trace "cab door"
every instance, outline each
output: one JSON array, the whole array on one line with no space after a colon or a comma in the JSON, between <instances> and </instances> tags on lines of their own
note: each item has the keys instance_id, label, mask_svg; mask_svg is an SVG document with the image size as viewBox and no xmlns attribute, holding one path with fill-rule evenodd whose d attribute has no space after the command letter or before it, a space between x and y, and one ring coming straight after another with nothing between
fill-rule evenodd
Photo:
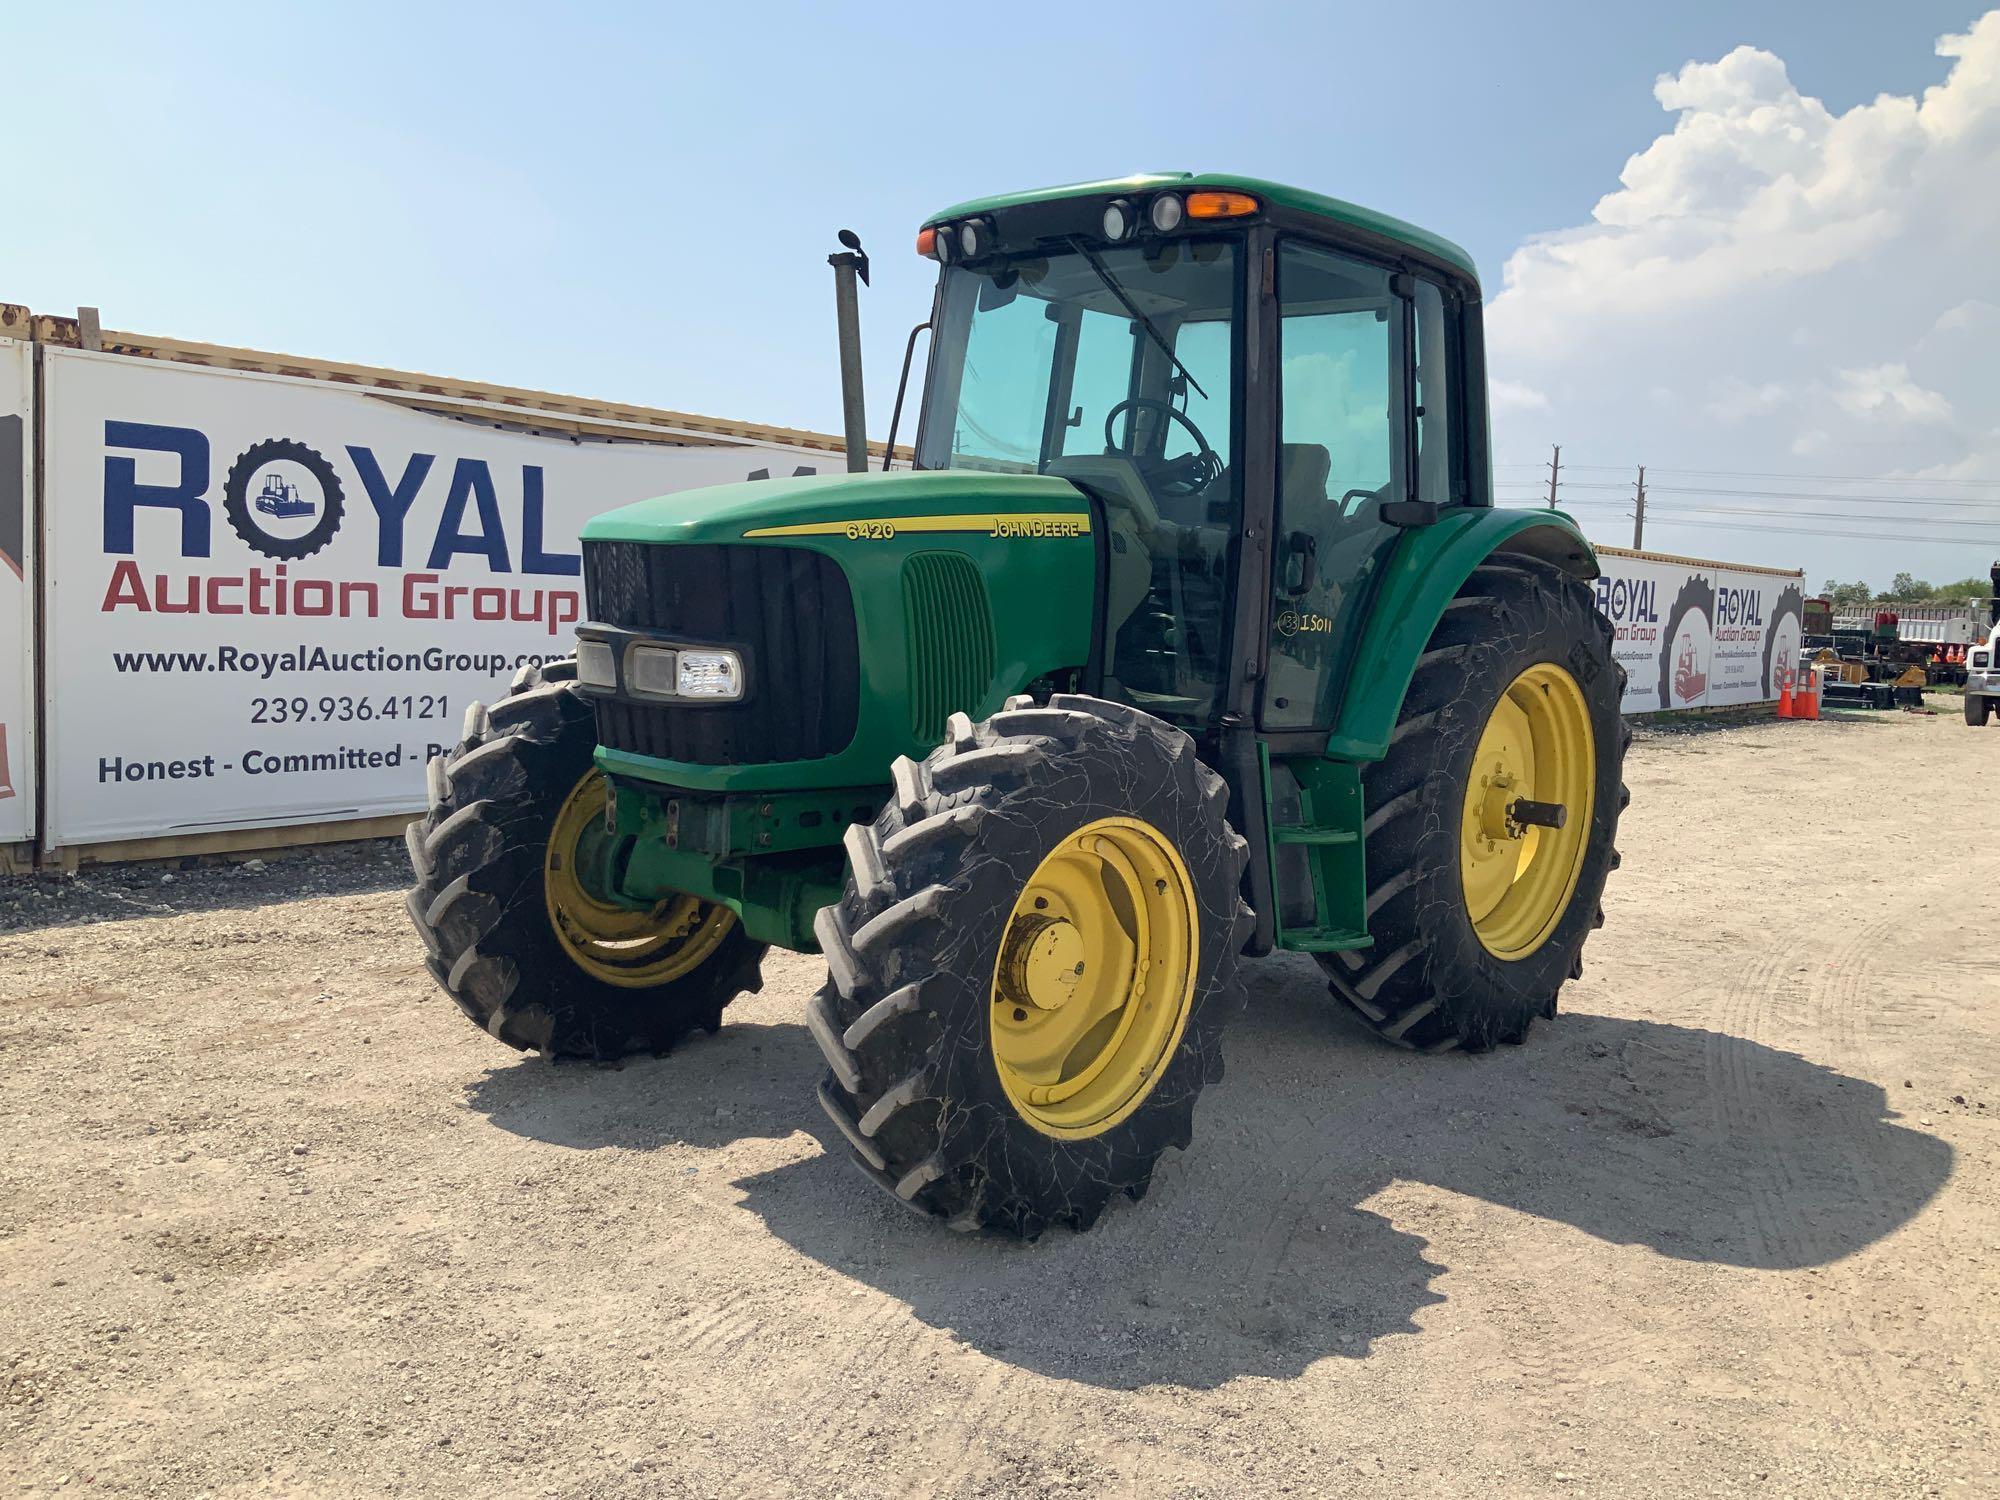
<instances>
[{"instance_id":1,"label":"cab door","mask_svg":"<svg viewBox=\"0 0 2000 1500\"><path fill-rule=\"evenodd\" d=\"M1460 396L1457 301L1436 281L1290 237L1277 244L1279 450L1276 463L1270 635L1259 722L1265 733L1331 730L1352 672L1365 669L1354 657L1375 584L1406 524L1467 498L1464 467L1451 431Z\"/></svg>"}]
</instances>

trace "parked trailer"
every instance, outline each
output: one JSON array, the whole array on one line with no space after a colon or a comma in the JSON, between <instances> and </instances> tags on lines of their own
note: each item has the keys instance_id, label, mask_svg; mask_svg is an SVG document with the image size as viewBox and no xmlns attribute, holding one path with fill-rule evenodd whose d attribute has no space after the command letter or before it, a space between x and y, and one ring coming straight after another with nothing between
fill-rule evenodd
<instances>
[{"instance_id":1,"label":"parked trailer","mask_svg":"<svg viewBox=\"0 0 2000 1500\"><path fill-rule=\"evenodd\" d=\"M1955 685L1964 681L1966 651L1987 637L1987 605L1983 602L1960 605L1904 606L1835 615L1830 646L1844 661L1861 670L1860 680L1875 682L1907 678L1912 672L1921 676L1921 685Z\"/></svg>"},{"instance_id":2,"label":"parked trailer","mask_svg":"<svg viewBox=\"0 0 2000 1500\"><path fill-rule=\"evenodd\" d=\"M1800 647L1811 625L1799 571L1606 547L1596 548L1601 574L1592 584L1598 607L1613 623L1615 657L1627 673L1622 708L1626 714L1736 707L1775 702L1798 664Z\"/></svg>"},{"instance_id":3,"label":"parked trailer","mask_svg":"<svg viewBox=\"0 0 2000 1500\"><path fill-rule=\"evenodd\" d=\"M1949 605L1908 605L1899 603L1860 611L1841 611L1834 616L1835 629L1871 631L1884 613L1893 614L1898 638L1903 642L1936 645L1964 645L1985 639L1989 623L1987 601L1981 600Z\"/></svg>"}]
</instances>

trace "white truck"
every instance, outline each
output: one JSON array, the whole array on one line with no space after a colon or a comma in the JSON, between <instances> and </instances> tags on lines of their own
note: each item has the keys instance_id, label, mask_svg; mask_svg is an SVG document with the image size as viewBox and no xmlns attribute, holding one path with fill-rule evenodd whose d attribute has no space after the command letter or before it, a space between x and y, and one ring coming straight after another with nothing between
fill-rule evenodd
<instances>
[{"instance_id":1,"label":"white truck","mask_svg":"<svg viewBox=\"0 0 2000 1500\"><path fill-rule=\"evenodd\" d=\"M1981 726L1986 724L2000 698L2000 622L1989 628L1986 640L1968 650L1963 702L1964 719L1968 725Z\"/></svg>"}]
</instances>

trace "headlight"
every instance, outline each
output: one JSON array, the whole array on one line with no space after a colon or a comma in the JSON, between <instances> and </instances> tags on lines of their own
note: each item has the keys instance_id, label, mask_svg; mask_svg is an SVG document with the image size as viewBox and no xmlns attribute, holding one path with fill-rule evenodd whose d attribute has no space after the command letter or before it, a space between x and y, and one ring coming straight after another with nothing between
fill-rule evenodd
<instances>
[{"instance_id":1,"label":"headlight","mask_svg":"<svg viewBox=\"0 0 2000 1500\"><path fill-rule=\"evenodd\" d=\"M626 661L626 689L632 694L648 697L668 698L676 695L676 651L667 648L638 644L630 647Z\"/></svg>"},{"instance_id":2,"label":"headlight","mask_svg":"<svg viewBox=\"0 0 2000 1500\"><path fill-rule=\"evenodd\" d=\"M939 226L936 230L934 238L934 251L937 259L943 264L951 264L958 258L956 240L953 232L949 227Z\"/></svg>"},{"instance_id":3,"label":"headlight","mask_svg":"<svg viewBox=\"0 0 2000 1500\"><path fill-rule=\"evenodd\" d=\"M615 652L609 643L601 640L580 639L577 646L578 681L583 686L615 691L617 684Z\"/></svg>"},{"instance_id":4,"label":"headlight","mask_svg":"<svg viewBox=\"0 0 2000 1500\"><path fill-rule=\"evenodd\" d=\"M1132 204L1126 200L1116 200L1106 206L1103 212L1102 228L1105 239L1115 242L1124 240L1132 231L1136 222Z\"/></svg>"},{"instance_id":5,"label":"headlight","mask_svg":"<svg viewBox=\"0 0 2000 1500\"><path fill-rule=\"evenodd\" d=\"M970 220L959 227L958 246L962 259L973 260L989 252L991 248L992 234L989 227L976 220Z\"/></svg>"},{"instance_id":6,"label":"headlight","mask_svg":"<svg viewBox=\"0 0 2000 1500\"><path fill-rule=\"evenodd\" d=\"M1167 193L1153 198L1150 209L1150 217L1153 228L1160 233L1168 233L1179 227L1185 214L1182 200L1177 194Z\"/></svg>"},{"instance_id":7,"label":"headlight","mask_svg":"<svg viewBox=\"0 0 2000 1500\"><path fill-rule=\"evenodd\" d=\"M680 697L724 701L740 699L744 691L744 675L740 658L736 652L724 650L684 650L678 653L675 691Z\"/></svg>"}]
</instances>

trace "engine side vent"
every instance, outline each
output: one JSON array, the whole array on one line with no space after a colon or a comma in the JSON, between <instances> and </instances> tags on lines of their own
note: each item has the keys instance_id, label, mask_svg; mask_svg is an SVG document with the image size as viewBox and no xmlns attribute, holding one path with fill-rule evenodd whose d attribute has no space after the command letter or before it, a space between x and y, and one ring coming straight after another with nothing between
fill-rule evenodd
<instances>
[{"instance_id":1,"label":"engine side vent","mask_svg":"<svg viewBox=\"0 0 2000 1500\"><path fill-rule=\"evenodd\" d=\"M902 572L912 732L920 741L935 742L943 738L947 716L954 711L972 711L989 690L995 671L994 629L984 585L975 564L961 552L917 552L907 559Z\"/></svg>"}]
</instances>

